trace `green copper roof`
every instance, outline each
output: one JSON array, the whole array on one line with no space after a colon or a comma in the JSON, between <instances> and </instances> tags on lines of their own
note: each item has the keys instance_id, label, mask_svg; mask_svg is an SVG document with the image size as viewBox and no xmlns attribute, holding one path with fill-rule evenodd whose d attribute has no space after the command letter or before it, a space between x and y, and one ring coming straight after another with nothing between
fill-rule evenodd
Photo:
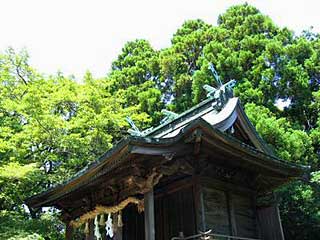
<instances>
[{"instance_id":1,"label":"green copper roof","mask_svg":"<svg viewBox=\"0 0 320 240\"><path fill-rule=\"evenodd\" d=\"M162 138L158 139L150 137L129 136L121 141L97 160L89 165L75 176L62 184L57 185L40 194L34 196L26 200L27 204L34 207L45 206L50 206L53 202L82 187L100 177L109 173L119 166L130 154L135 154L134 147L137 146L150 146L155 149L170 149L170 146L177 144L182 143L186 137L190 135L195 129L201 129L205 132L203 136L207 136L214 141L221 141L222 144L226 146L232 146L236 152L241 152L247 156L243 161L247 161L251 164L275 172L279 172L285 176L297 177L308 168L288 162L267 154L251 146L247 145L226 133L220 131L214 128L204 120L199 118L190 124L182 129L176 137L168 138ZM189 146L188 150L193 150ZM184 151L184 154L191 154L188 153Z\"/></svg>"}]
</instances>

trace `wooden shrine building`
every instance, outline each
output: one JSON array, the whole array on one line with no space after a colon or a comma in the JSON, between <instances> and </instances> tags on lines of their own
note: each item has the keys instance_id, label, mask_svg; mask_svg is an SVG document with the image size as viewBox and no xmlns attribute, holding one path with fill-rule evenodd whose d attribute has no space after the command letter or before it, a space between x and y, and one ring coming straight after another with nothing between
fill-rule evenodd
<instances>
[{"instance_id":1,"label":"wooden shrine building","mask_svg":"<svg viewBox=\"0 0 320 240\"><path fill-rule=\"evenodd\" d=\"M222 85L219 90L205 85L205 89L209 91L207 99L180 115L165 111L166 117L159 126L141 132L132 124L131 136L122 140L100 158L67 182L28 199L26 203L34 209L51 206L61 210L61 217L66 224L66 239L111 239L134 240L205 239L255 239L278 240L284 239L278 208L273 193L276 188L295 178L300 177L304 171L303 167L278 159L258 135L243 110L238 98L232 96L229 85Z\"/></svg>"}]
</instances>

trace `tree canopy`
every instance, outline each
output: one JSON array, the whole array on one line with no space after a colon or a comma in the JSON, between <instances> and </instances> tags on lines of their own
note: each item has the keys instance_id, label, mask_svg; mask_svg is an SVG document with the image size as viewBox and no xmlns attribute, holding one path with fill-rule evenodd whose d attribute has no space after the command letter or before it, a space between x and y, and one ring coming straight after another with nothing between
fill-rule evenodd
<instances>
[{"instance_id":1,"label":"tree canopy","mask_svg":"<svg viewBox=\"0 0 320 240\"><path fill-rule=\"evenodd\" d=\"M16 52L10 48L0 55L0 220L0 238L9 239L61 239L62 228L55 209L45 212L32 212L23 205L24 199L72 176L111 147L114 143L127 134L128 125L124 118L129 115L137 124L139 128L145 128L158 123L161 117L161 109L166 108L179 113L193 106L205 98L204 84L214 85L208 66L213 63L223 82L236 79L235 94L239 96L247 114L259 133L279 157L290 162L311 166L311 175L284 187L278 191L281 215L287 239L317 239L320 233L320 172L319 168L320 148L320 36L308 30L297 36L288 29L279 27L267 16L248 4L231 7L219 17L215 26L200 20L188 20L174 33L169 47L156 51L147 40L140 39L126 43L107 76L95 80L88 71L80 82L60 73L46 77L38 73L28 62L29 57L26 51ZM45 164L50 167L45 171Z\"/></svg>"}]
</instances>

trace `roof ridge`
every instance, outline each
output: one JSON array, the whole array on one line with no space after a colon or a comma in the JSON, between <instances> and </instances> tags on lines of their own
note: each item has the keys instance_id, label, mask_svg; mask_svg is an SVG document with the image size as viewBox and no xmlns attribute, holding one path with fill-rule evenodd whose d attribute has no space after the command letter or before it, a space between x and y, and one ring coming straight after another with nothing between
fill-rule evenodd
<instances>
[{"instance_id":1,"label":"roof ridge","mask_svg":"<svg viewBox=\"0 0 320 240\"><path fill-rule=\"evenodd\" d=\"M179 114L175 118L171 119L171 120L159 125L158 126L143 130L142 132L145 132L144 137L150 136L159 130L165 127L178 122L178 121L187 116L190 114L194 113L194 111L198 110L202 107L210 103L216 102L214 98L208 98L203 101L199 103L187 110Z\"/></svg>"}]
</instances>

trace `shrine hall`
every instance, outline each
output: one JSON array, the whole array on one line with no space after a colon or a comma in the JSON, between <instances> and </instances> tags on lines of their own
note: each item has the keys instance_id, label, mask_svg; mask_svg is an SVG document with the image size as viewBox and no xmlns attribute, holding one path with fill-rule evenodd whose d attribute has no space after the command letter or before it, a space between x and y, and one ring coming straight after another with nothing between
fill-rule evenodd
<instances>
[{"instance_id":1,"label":"shrine hall","mask_svg":"<svg viewBox=\"0 0 320 240\"><path fill-rule=\"evenodd\" d=\"M215 88L207 85L203 86L208 92L206 99L185 112L178 114L165 110L165 117L158 126L140 131L128 117L131 126L130 135L124 138L102 156L65 183L57 185L26 200L27 205L32 208L53 207L61 211L61 218L66 224L65 235L66 239L162 240L205 239L280 240L284 239L275 191L278 187L302 176L306 168L280 159L274 153L258 134L246 115L238 98L233 96L231 82Z\"/></svg>"}]
</instances>

